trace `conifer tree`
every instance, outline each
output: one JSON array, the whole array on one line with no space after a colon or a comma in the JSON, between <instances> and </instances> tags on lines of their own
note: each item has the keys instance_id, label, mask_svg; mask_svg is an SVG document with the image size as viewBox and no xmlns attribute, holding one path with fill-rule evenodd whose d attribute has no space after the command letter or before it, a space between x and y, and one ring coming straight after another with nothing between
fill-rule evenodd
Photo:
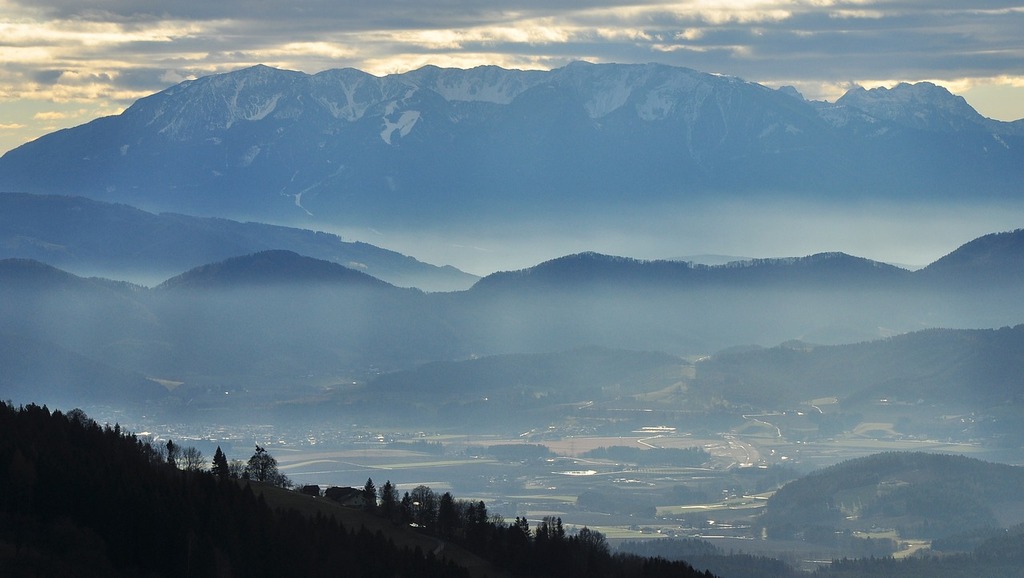
<instances>
[{"instance_id":1,"label":"conifer tree","mask_svg":"<svg viewBox=\"0 0 1024 578\"><path fill-rule=\"evenodd\" d=\"M368 478L363 488L363 496L366 503L366 509L371 511L376 509L377 505L377 493L376 488L371 478Z\"/></svg>"},{"instance_id":2,"label":"conifer tree","mask_svg":"<svg viewBox=\"0 0 1024 578\"><path fill-rule=\"evenodd\" d=\"M230 473L228 462L226 456L218 445L215 452L211 469L212 474L221 479L225 479L229 477Z\"/></svg>"},{"instance_id":3,"label":"conifer tree","mask_svg":"<svg viewBox=\"0 0 1024 578\"><path fill-rule=\"evenodd\" d=\"M388 479L383 486L379 489L380 509L383 516L393 520L396 516L399 503L398 491Z\"/></svg>"}]
</instances>

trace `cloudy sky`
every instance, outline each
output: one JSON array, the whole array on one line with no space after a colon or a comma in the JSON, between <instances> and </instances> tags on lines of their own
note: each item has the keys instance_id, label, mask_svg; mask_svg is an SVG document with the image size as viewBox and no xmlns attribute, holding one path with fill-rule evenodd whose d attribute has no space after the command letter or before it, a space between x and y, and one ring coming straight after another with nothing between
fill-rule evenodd
<instances>
[{"instance_id":1,"label":"cloudy sky","mask_svg":"<svg viewBox=\"0 0 1024 578\"><path fill-rule=\"evenodd\" d=\"M354 67L379 75L414 69L426 64L457 67L495 64L506 67L550 69L580 59L596 62L658 62L736 76L771 86L795 85L809 98L835 100L853 83L871 87L903 81L933 81L961 95L986 116L1003 120L1024 119L1024 2L1003 0L545 0L182 0L0 0L0 153L57 128L77 125L100 116L118 113L136 99L186 79L260 63L313 73L329 68Z\"/></svg>"}]
</instances>

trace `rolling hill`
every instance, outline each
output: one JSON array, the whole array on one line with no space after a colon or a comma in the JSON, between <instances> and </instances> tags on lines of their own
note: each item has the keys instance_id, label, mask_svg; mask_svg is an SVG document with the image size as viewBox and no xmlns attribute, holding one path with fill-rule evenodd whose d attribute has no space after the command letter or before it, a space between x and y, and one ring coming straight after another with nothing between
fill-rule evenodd
<instances>
[{"instance_id":1,"label":"rolling hill","mask_svg":"<svg viewBox=\"0 0 1024 578\"><path fill-rule=\"evenodd\" d=\"M154 214L125 205L100 202L78 197L0 193L0 258L20 258L38 260L77 274L143 281L152 285L190 268L261 251L288 250L362 271L395 285L441 291L467 289L477 278L451 267L438 267L366 243L346 241L336 235L308 230L215 218L204 218L170 213Z\"/></svg>"},{"instance_id":2,"label":"rolling hill","mask_svg":"<svg viewBox=\"0 0 1024 578\"><path fill-rule=\"evenodd\" d=\"M699 363L694 388L758 407L785 404L796 406L811 400L835 397L841 406L852 411L883 399L900 404L954 405L976 411L1004 404L1010 405L1024 403L1024 356L1024 325L996 329L962 330L938 329L924 330L856 344L821 346L799 343L789 343L771 348L719 353Z\"/></svg>"},{"instance_id":3,"label":"rolling hill","mask_svg":"<svg viewBox=\"0 0 1024 578\"><path fill-rule=\"evenodd\" d=\"M799 533L811 540L815 539L812 534L831 534L833 530L869 530L873 528L896 529L903 538L935 539L986 527L1005 527L1020 523L1021 497L1018 490L1024 482L1024 469L960 456L914 452L897 452L880 454L846 461L811 474L785 485L770 498L762 521L770 534L789 535Z\"/></svg>"},{"instance_id":4,"label":"rolling hill","mask_svg":"<svg viewBox=\"0 0 1024 578\"><path fill-rule=\"evenodd\" d=\"M224 391L235 392L232 403L263 403L272 398L319 398L340 383L370 383L382 373L424 368L379 379L380 392L390 388L398 399L426 383L441 393L459 382L469 390L452 389L451 395L484 396L508 387L537 386L548 394L616 381L583 379L598 367L625 383L665 365L654 354L631 374L619 373L612 353L593 353L590 363L568 363L585 352L665 351L664 359L706 355L737 345L753 345L744 352L724 352L698 364L690 398L717 395L738 406L789 408L819 397L836 397L843 412L856 411L884 398L904 403L951 404L963 411L1013 411L1019 400L1020 327L967 331L969 327L1001 327L1024 316L1018 286L1006 272L1014 266L1015 243L1000 242L980 259L971 258L971 243L947 257L970 265L978 289L965 290L953 276L932 276L837 253L709 266L610 257L591 253L568 256L521 271L491 275L466 292L430 293L397 287L341 265L280 250L259 252L194 268L152 288L70 274L31 260L0 260L0 319L7 334L81 356L112 369L178 384L172 396L182 404L224 403ZM31 363L46 365L47 350L43 347L31 355ZM758 349L798 338L802 344ZM932 326L951 330L919 331Z\"/></svg>"}]
</instances>

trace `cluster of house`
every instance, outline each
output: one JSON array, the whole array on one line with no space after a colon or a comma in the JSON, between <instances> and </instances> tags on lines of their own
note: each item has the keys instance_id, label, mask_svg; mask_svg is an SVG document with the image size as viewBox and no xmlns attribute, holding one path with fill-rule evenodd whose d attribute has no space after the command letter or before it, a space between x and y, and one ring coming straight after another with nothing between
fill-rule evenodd
<instances>
[{"instance_id":1,"label":"cluster of house","mask_svg":"<svg viewBox=\"0 0 1024 578\"><path fill-rule=\"evenodd\" d=\"M345 487L329 487L325 490L321 491L320 485L306 485L301 488L300 492L304 494L316 497L322 497L333 500L344 506L356 508L365 508L368 504L365 493L363 488Z\"/></svg>"}]
</instances>

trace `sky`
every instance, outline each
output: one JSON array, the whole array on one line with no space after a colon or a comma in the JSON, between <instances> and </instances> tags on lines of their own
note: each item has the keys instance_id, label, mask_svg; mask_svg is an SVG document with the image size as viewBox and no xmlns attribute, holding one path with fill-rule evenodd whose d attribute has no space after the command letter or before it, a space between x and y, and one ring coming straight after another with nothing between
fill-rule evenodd
<instances>
[{"instance_id":1,"label":"sky","mask_svg":"<svg viewBox=\"0 0 1024 578\"><path fill-rule=\"evenodd\" d=\"M485 64L524 69L554 69L575 60L626 63L656 62L738 77L773 87L792 84L808 98L833 101L855 84L869 88L929 80L959 94L984 115L1001 120L1024 119L1024 2L1004 0L597 0L245 0L92 0L0 0L0 153L52 131L120 112L137 99L191 78L261 64L313 73L332 68L353 67L378 75L403 72L427 65L466 68Z\"/></svg>"}]
</instances>

